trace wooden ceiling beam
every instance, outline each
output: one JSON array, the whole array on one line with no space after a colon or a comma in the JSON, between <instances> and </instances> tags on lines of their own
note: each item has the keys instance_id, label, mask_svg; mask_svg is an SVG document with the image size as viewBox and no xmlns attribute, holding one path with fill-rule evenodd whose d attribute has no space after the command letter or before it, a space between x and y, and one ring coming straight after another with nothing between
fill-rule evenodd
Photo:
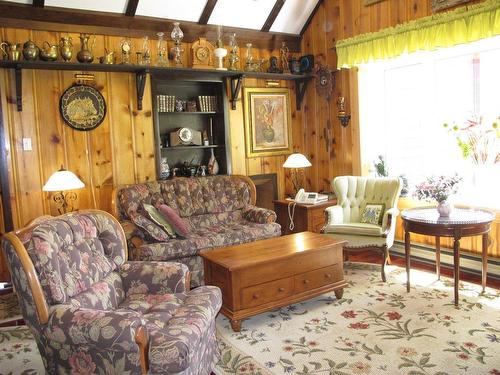
<instances>
[{"instance_id":1,"label":"wooden ceiling beam","mask_svg":"<svg viewBox=\"0 0 500 375\"><path fill-rule=\"evenodd\" d=\"M202 13L199 19L198 24L202 25L206 25L214 9L217 2L217 0L208 0Z\"/></svg>"},{"instance_id":2,"label":"wooden ceiling beam","mask_svg":"<svg viewBox=\"0 0 500 375\"><path fill-rule=\"evenodd\" d=\"M170 30L174 21L165 19L141 16L129 17L122 14L104 12L86 11L55 7L36 8L30 5L0 1L0 23L2 27L27 28L46 31L79 33L80 32L120 36L139 37L148 36L155 39L157 32ZM224 33L237 33L240 43L251 43L258 48L271 50L280 49L284 41L292 52L300 52L300 45L301 37L293 34L264 32L254 30L230 27L224 27ZM184 42L193 42L201 36L214 41L217 37L217 25L202 25L192 22L182 22L181 27L184 33Z\"/></svg>"},{"instance_id":3,"label":"wooden ceiling beam","mask_svg":"<svg viewBox=\"0 0 500 375\"><path fill-rule=\"evenodd\" d=\"M36 7L43 8L45 4L44 5L44 0L33 0L33 4L32 2L33 7Z\"/></svg>"},{"instance_id":4,"label":"wooden ceiling beam","mask_svg":"<svg viewBox=\"0 0 500 375\"><path fill-rule=\"evenodd\" d=\"M264 24L261 30L263 32L268 32L272 26L283 6L285 2L285 0L277 0L269 15Z\"/></svg>"},{"instance_id":5,"label":"wooden ceiling beam","mask_svg":"<svg viewBox=\"0 0 500 375\"><path fill-rule=\"evenodd\" d=\"M125 13L126 16L133 17L135 16L139 0L128 0L128 1Z\"/></svg>"}]
</instances>

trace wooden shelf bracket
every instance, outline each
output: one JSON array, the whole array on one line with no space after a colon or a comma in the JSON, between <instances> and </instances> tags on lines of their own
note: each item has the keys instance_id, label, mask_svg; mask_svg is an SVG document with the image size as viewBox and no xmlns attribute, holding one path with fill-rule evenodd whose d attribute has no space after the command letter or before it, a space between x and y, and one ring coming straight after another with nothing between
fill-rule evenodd
<instances>
[{"instance_id":1,"label":"wooden shelf bracket","mask_svg":"<svg viewBox=\"0 0 500 375\"><path fill-rule=\"evenodd\" d=\"M142 104L144 93L147 76L147 70L142 70L137 72L136 73L136 80L137 100L137 108L138 110L142 110Z\"/></svg>"},{"instance_id":2,"label":"wooden shelf bracket","mask_svg":"<svg viewBox=\"0 0 500 375\"><path fill-rule=\"evenodd\" d=\"M307 88L308 83L310 79L308 78L305 78L301 79L295 81L296 104L296 108L299 112L300 111L302 102Z\"/></svg>"},{"instance_id":3,"label":"wooden shelf bracket","mask_svg":"<svg viewBox=\"0 0 500 375\"><path fill-rule=\"evenodd\" d=\"M236 110L236 103L239 99L239 98L241 91L241 86L244 75L239 75L230 77L231 89L231 99L230 97L231 104L231 108L232 110Z\"/></svg>"}]
</instances>

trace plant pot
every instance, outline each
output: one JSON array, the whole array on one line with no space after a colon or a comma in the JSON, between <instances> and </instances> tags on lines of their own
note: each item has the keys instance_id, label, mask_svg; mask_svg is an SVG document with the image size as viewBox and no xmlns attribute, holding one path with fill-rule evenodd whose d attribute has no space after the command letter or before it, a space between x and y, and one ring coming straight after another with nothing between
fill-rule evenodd
<instances>
[{"instance_id":1,"label":"plant pot","mask_svg":"<svg viewBox=\"0 0 500 375\"><path fill-rule=\"evenodd\" d=\"M437 210L439 213L440 217L449 217L450 215L453 210L453 205L451 205L448 201L438 202Z\"/></svg>"},{"instance_id":2,"label":"plant pot","mask_svg":"<svg viewBox=\"0 0 500 375\"><path fill-rule=\"evenodd\" d=\"M266 142L271 142L274 140L275 134L274 129L270 127L268 127L263 130L263 136Z\"/></svg>"}]
</instances>

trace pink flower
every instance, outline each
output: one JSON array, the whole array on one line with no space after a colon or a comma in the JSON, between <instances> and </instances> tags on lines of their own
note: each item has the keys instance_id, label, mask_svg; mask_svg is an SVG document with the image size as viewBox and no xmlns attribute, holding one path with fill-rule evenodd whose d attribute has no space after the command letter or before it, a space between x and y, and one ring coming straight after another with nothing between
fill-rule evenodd
<instances>
[{"instance_id":1,"label":"pink flower","mask_svg":"<svg viewBox=\"0 0 500 375\"><path fill-rule=\"evenodd\" d=\"M309 346L314 347L318 345L319 344L315 341L310 341L308 344Z\"/></svg>"},{"instance_id":2,"label":"pink flower","mask_svg":"<svg viewBox=\"0 0 500 375\"><path fill-rule=\"evenodd\" d=\"M36 237L32 240L34 241L34 246L36 253L50 257L53 251L50 245L47 241L41 240Z\"/></svg>"},{"instance_id":3,"label":"pink flower","mask_svg":"<svg viewBox=\"0 0 500 375\"><path fill-rule=\"evenodd\" d=\"M349 311L345 311L340 315L347 319L354 318L356 318L357 314L352 310L347 310Z\"/></svg>"},{"instance_id":4,"label":"pink flower","mask_svg":"<svg viewBox=\"0 0 500 375\"><path fill-rule=\"evenodd\" d=\"M398 320L403 316L397 312L393 312L395 311L386 313L386 315L389 319L390 320Z\"/></svg>"},{"instance_id":5,"label":"pink flower","mask_svg":"<svg viewBox=\"0 0 500 375\"><path fill-rule=\"evenodd\" d=\"M313 324L319 324L321 322L320 319L316 318L314 318L309 321Z\"/></svg>"},{"instance_id":6,"label":"pink flower","mask_svg":"<svg viewBox=\"0 0 500 375\"><path fill-rule=\"evenodd\" d=\"M101 318L105 315L103 312L101 312L94 310L87 310L83 311L77 311L75 312L71 321L77 325L85 325L88 323Z\"/></svg>"},{"instance_id":7,"label":"pink flower","mask_svg":"<svg viewBox=\"0 0 500 375\"><path fill-rule=\"evenodd\" d=\"M98 282L93 285L93 288L97 294L105 295L109 294L109 285L105 282Z\"/></svg>"},{"instance_id":8,"label":"pink flower","mask_svg":"<svg viewBox=\"0 0 500 375\"><path fill-rule=\"evenodd\" d=\"M451 316L447 315L446 314L443 318L443 320L450 320L453 318Z\"/></svg>"},{"instance_id":9,"label":"pink flower","mask_svg":"<svg viewBox=\"0 0 500 375\"><path fill-rule=\"evenodd\" d=\"M351 323L349 326L349 328L356 329L367 329L369 326L369 324L361 322L356 322L358 323Z\"/></svg>"},{"instance_id":10,"label":"pink flower","mask_svg":"<svg viewBox=\"0 0 500 375\"><path fill-rule=\"evenodd\" d=\"M155 305L172 300L174 297L173 295L169 294L165 294L161 295L147 295L146 298L146 302L150 304Z\"/></svg>"},{"instance_id":11,"label":"pink flower","mask_svg":"<svg viewBox=\"0 0 500 375\"><path fill-rule=\"evenodd\" d=\"M463 346L467 348L473 348L477 347L477 345L471 342L464 342Z\"/></svg>"},{"instance_id":12,"label":"pink flower","mask_svg":"<svg viewBox=\"0 0 500 375\"><path fill-rule=\"evenodd\" d=\"M494 375L500 375L500 370L495 369L491 369L489 373L489 374Z\"/></svg>"},{"instance_id":13,"label":"pink flower","mask_svg":"<svg viewBox=\"0 0 500 375\"><path fill-rule=\"evenodd\" d=\"M82 351L80 351L70 356L69 361L70 366L72 371L70 372L74 375L90 375L95 374L96 365L92 361L91 356Z\"/></svg>"},{"instance_id":14,"label":"pink flower","mask_svg":"<svg viewBox=\"0 0 500 375\"><path fill-rule=\"evenodd\" d=\"M352 371L353 374L365 374L370 372L371 368L372 367L368 364L361 362L358 361L353 363L349 366Z\"/></svg>"},{"instance_id":15,"label":"pink flower","mask_svg":"<svg viewBox=\"0 0 500 375\"><path fill-rule=\"evenodd\" d=\"M285 346L284 348L283 346L283 351L289 352L293 351L293 347L291 346Z\"/></svg>"},{"instance_id":16,"label":"pink flower","mask_svg":"<svg viewBox=\"0 0 500 375\"><path fill-rule=\"evenodd\" d=\"M464 360L468 360L470 358L468 354L464 353L460 353L456 356L459 358Z\"/></svg>"},{"instance_id":17,"label":"pink flower","mask_svg":"<svg viewBox=\"0 0 500 375\"><path fill-rule=\"evenodd\" d=\"M403 357L412 357L416 355L417 355L417 353L415 349L410 347L402 347L398 348L398 353Z\"/></svg>"}]
</instances>

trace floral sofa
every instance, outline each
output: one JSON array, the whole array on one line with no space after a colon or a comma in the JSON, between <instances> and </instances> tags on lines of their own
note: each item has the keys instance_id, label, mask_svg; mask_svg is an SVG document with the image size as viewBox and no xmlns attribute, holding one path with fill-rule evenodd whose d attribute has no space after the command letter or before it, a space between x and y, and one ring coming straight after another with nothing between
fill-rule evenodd
<instances>
[{"instance_id":1,"label":"floral sofa","mask_svg":"<svg viewBox=\"0 0 500 375\"><path fill-rule=\"evenodd\" d=\"M185 178L181 177L170 180L131 185L115 189L113 196L114 215L120 220L129 242L131 260L162 261L176 261L187 265L191 272L191 285L196 286L203 284L203 260L198 254L201 250L248 242L281 235L281 227L276 222L276 215L273 211L255 207L255 184L246 176L234 176L215 176L195 178ZM141 209L143 203L155 205L164 203L178 212L189 228L189 234L184 238L176 238L161 242L153 240L140 228L134 225L129 219Z\"/></svg>"},{"instance_id":2,"label":"floral sofa","mask_svg":"<svg viewBox=\"0 0 500 375\"><path fill-rule=\"evenodd\" d=\"M24 318L33 333L48 374L138 374L142 373L161 374L208 375L213 368L216 358L215 318L221 306L221 293L217 287L205 286L190 290L187 266L179 263L163 262L126 262L127 254L126 241L122 228L114 217L104 211L90 210L42 219L25 229L7 234L2 241Z\"/></svg>"}]
</instances>

